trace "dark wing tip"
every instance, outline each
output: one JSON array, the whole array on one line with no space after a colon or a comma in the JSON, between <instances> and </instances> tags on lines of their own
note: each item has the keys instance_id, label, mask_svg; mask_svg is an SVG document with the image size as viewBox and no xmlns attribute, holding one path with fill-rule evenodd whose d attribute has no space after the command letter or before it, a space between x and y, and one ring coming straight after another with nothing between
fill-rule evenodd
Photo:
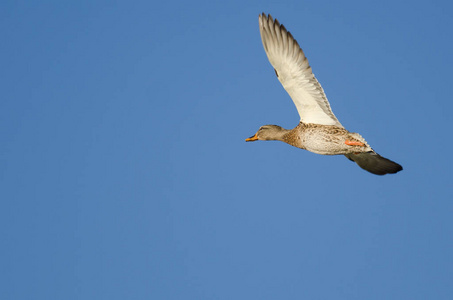
<instances>
[{"instance_id":1,"label":"dark wing tip","mask_svg":"<svg viewBox=\"0 0 453 300\"><path fill-rule=\"evenodd\" d=\"M376 153L372 152L365 152L367 153L350 154L344 155L349 159L355 162L363 169L371 173L378 175L393 174L403 170L403 167L397 163L383 157Z\"/></svg>"},{"instance_id":2,"label":"dark wing tip","mask_svg":"<svg viewBox=\"0 0 453 300\"><path fill-rule=\"evenodd\" d=\"M273 18L271 15L271 14L266 15L263 11L258 17L263 19L263 23L266 21L269 27L274 27L276 25L279 30L285 32L289 37L289 39L294 41L298 48L300 48L300 47L297 41L290 32L290 31L287 30L283 24L280 24L278 20ZM274 26L271 26L271 24L274 25Z\"/></svg>"}]
</instances>

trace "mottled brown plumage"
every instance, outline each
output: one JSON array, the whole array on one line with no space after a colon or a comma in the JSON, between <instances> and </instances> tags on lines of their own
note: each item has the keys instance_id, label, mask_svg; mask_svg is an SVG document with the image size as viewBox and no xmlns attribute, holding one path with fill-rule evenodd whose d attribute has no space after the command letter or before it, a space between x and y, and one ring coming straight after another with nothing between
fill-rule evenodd
<instances>
[{"instance_id":1,"label":"mottled brown plumage","mask_svg":"<svg viewBox=\"0 0 453 300\"><path fill-rule=\"evenodd\" d=\"M276 125L263 125L254 136L250 137L245 141L268 140L278 140L308 151L324 155L344 155L349 159L355 162L362 168L374 174L381 175L397 172L403 170L400 165L377 154L368 144L360 134L350 132L343 127L332 111L329 103L321 86L313 74L307 59L293 36L277 21L263 13L259 18L260 32L264 48L269 59L279 80L294 102L301 118L300 124L291 130L285 129Z\"/></svg>"},{"instance_id":2,"label":"mottled brown plumage","mask_svg":"<svg viewBox=\"0 0 453 300\"><path fill-rule=\"evenodd\" d=\"M333 155L363 152L367 152L373 150L359 134L350 132L343 128L338 127L334 125L306 124L300 122L298 126L291 130L284 136L283 141L293 146L319 154L326 155ZM351 146L344 143L348 140L355 142L359 142L364 144L364 146Z\"/></svg>"}]
</instances>

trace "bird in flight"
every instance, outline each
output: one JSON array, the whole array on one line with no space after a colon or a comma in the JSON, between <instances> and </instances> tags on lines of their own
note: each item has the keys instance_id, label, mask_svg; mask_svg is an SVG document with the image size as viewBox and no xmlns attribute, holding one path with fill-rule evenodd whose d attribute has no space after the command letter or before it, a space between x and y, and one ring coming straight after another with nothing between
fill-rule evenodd
<instances>
[{"instance_id":1,"label":"bird in flight","mask_svg":"<svg viewBox=\"0 0 453 300\"><path fill-rule=\"evenodd\" d=\"M289 31L269 14L267 17L263 12L259 17L259 25L262 42L268 58L279 80L294 102L300 116L300 122L294 129L288 130L276 125L267 125L261 126L254 136L246 139L247 142L259 140L278 140L308 151L324 155L344 155L350 160L356 162L362 169L377 175L382 175L399 172L403 169L401 165L381 156L374 151L360 134L351 132L344 128L333 113L322 87L315 77L304 53Z\"/></svg>"}]
</instances>

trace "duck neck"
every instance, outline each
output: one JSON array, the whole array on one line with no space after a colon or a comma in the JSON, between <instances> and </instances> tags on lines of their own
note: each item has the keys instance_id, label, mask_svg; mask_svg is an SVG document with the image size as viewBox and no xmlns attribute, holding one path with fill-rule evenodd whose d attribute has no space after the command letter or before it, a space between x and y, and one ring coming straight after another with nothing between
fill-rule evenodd
<instances>
[{"instance_id":1,"label":"duck neck","mask_svg":"<svg viewBox=\"0 0 453 300\"><path fill-rule=\"evenodd\" d=\"M301 121L296 127L291 130L286 130L283 134L283 136L282 141L290 145L300 148L305 149L301 143L301 134L302 128L304 125Z\"/></svg>"},{"instance_id":2,"label":"duck neck","mask_svg":"<svg viewBox=\"0 0 453 300\"><path fill-rule=\"evenodd\" d=\"M265 137L265 140L272 140L281 141L285 142L286 136L292 131L287 129L281 127L281 126L276 125L272 125L273 127L273 128L272 132L269 132L269 135Z\"/></svg>"}]
</instances>

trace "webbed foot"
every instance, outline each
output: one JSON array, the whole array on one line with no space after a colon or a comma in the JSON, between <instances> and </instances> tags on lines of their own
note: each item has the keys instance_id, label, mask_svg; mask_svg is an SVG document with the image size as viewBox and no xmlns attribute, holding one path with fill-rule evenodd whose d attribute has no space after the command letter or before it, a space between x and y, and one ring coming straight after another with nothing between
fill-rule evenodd
<instances>
[{"instance_id":1,"label":"webbed foot","mask_svg":"<svg viewBox=\"0 0 453 300\"><path fill-rule=\"evenodd\" d=\"M346 145L355 146L365 146L365 144L361 142L352 141L350 140L346 140L345 143Z\"/></svg>"}]
</instances>

